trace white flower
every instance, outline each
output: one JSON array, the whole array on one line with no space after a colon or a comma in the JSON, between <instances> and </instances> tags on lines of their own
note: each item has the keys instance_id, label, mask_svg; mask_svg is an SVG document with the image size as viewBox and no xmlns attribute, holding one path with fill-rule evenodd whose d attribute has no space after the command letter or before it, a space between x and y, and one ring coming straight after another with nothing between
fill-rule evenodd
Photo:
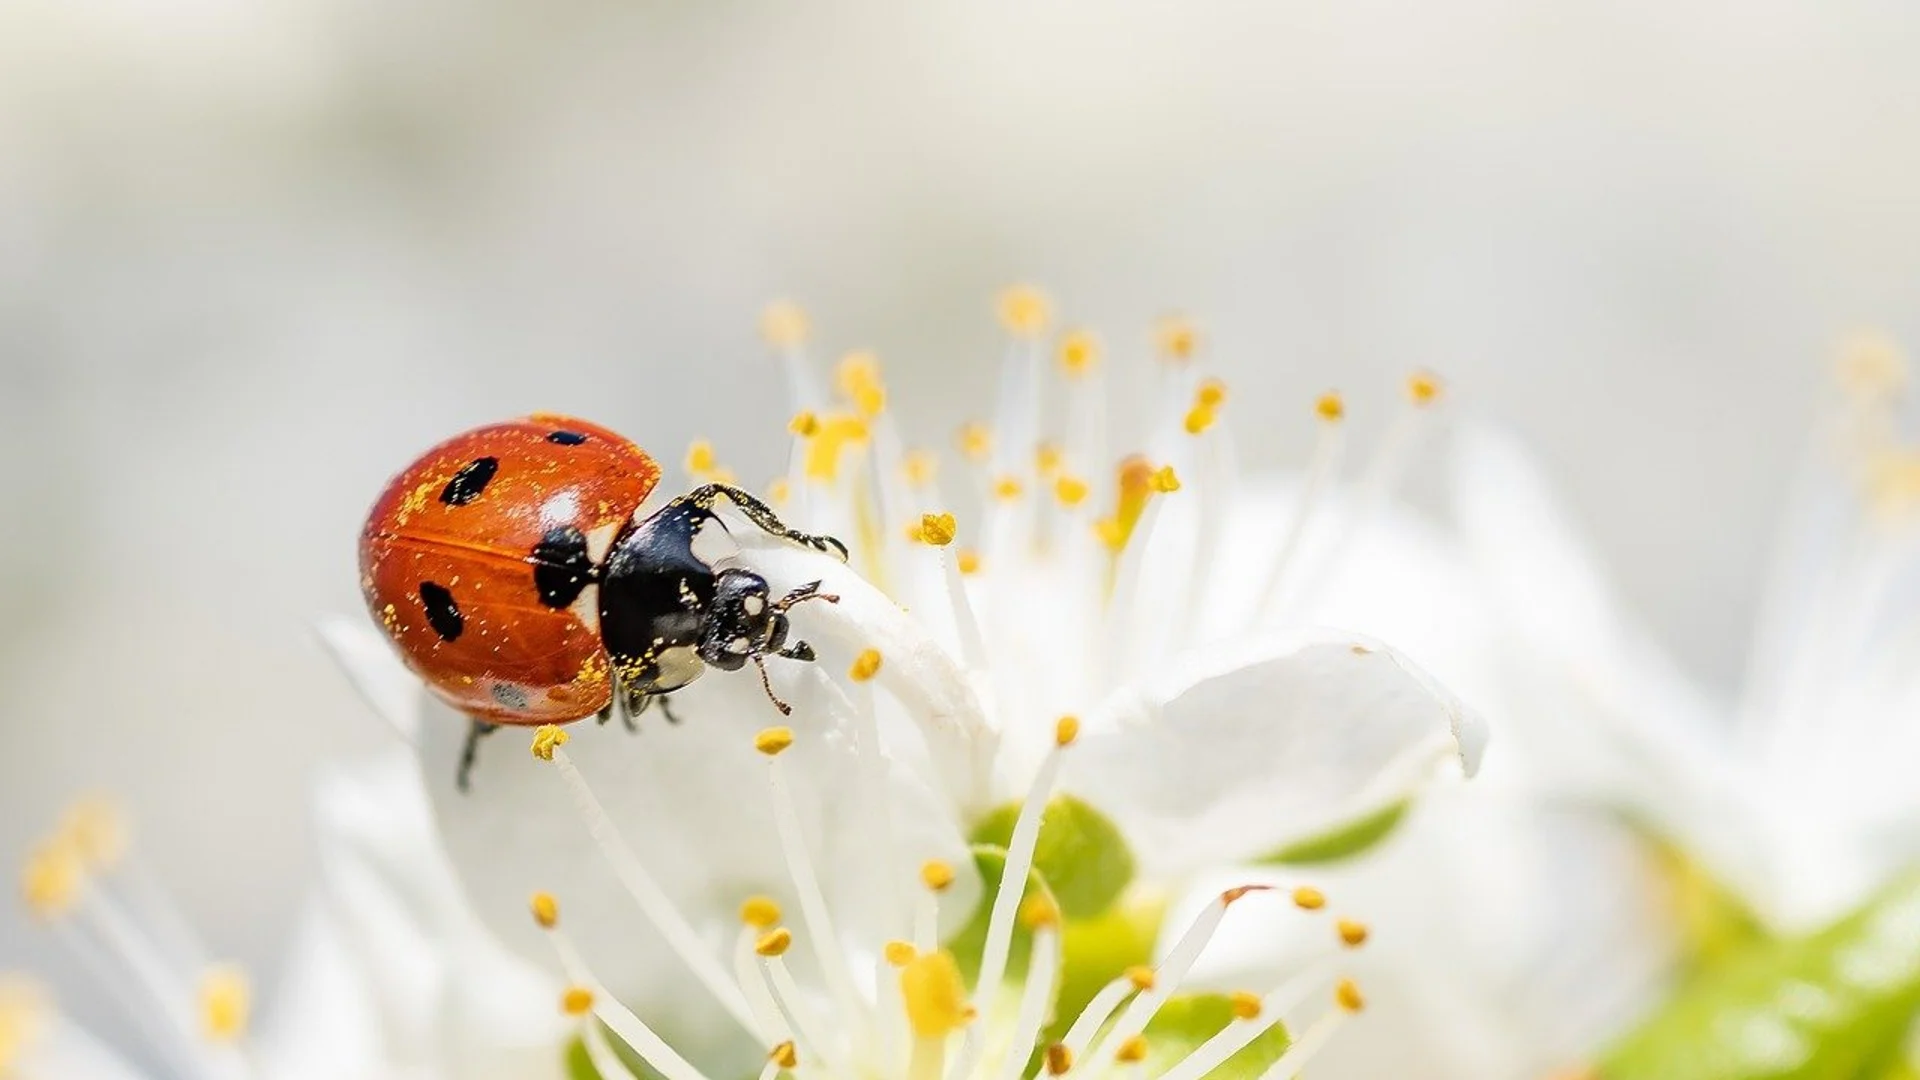
<instances>
[{"instance_id":1,"label":"white flower","mask_svg":"<svg viewBox=\"0 0 1920 1080\"><path fill-rule=\"evenodd\" d=\"M1276 1076L1292 1075L1362 1003L1344 965L1366 935L1317 888L1211 887L1187 901L1197 877L1321 841L1400 809L1439 773L1473 774L1486 736L1478 720L1390 647L1274 615L1281 600L1302 609L1355 526L1388 491L1437 386L1416 376L1406 409L1352 498L1334 500L1343 404L1331 394L1315 407L1320 434L1304 495L1289 514L1249 519L1225 439L1225 387L1198 375L1194 330L1179 320L1161 326L1154 429L1110 468L1102 364L1091 337L1069 334L1047 355L1045 299L1020 289L1002 299L1010 343L998 424L965 432L960 482L939 482L928 455L905 448L871 357L844 360L829 397L804 361L798 312L777 308L766 324L803 405L782 503L790 522L847 540L851 565L732 523L737 558L782 590L815 581L838 600L794 609L794 636L814 645L818 662L773 664L769 680L711 672L672 697L679 725L582 725L486 738L467 795L453 785L467 724L426 695L363 623L329 623L326 636L368 698L418 750L419 774L402 762L327 783L320 801L328 883L298 980L251 1060L267 1075L549 1076L572 1033L600 1075L617 1080L635 1056L664 1076L957 1077L1128 1072L1196 1078L1229 1055ZM1319 923L1318 945L1250 992L1195 998L1184 981L1230 912L1263 907ZM697 444L686 461L696 480L724 479L709 447ZM968 491L981 510L956 521L942 492ZM227 1075L216 1053L188 1075Z\"/></svg>"},{"instance_id":2,"label":"white flower","mask_svg":"<svg viewBox=\"0 0 1920 1080\"><path fill-rule=\"evenodd\" d=\"M1223 433L1225 387L1197 375L1191 327L1164 325L1159 430L1117 468L1106 468L1103 373L1090 338L1069 334L1053 364L1043 347L1044 301L1024 290L1002 300L1011 339L999 423L963 434L964 475L943 485L924 455L904 448L873 358L856 354L836 369L837 400L818 389L800 351L796 312L777 309L769 324L803 404L784 501L795 526L842 536L852 550L851 565L737 526L738 556L781 590L816 581L839 601L794 609L795 636L813 643L819 663L775 667L772 692L793 706L773 757L753 748L777 717L756 679L708 675L673 698L681 726L573 728L568 748L540 743L550 761L484 743L469 797L451 783L465 728L456 716L427 717L421 756L451 855L490 926L531 957L546 950L523 907L531 891L559 897L572 977L593 989L597 1011L659 1070L668 1050L635 1025L673 1034L674 1053L728 1076L791 1040L801 1074L924 1075L929 1055L953 1076L1021 1073L1053 1007L1051 981L1063 964L1044 915L1021 956L1010 952L1022 894L979 876L970 843L997 814L1014 884L1038 861L1068 921L1157 908L1193 871L1258 858L1404 803L1443 763L1470 774L1484 739L1477 721L1391 649L1361 639L1256 633L1243 581L1277 593L1304 520L1274 529L1265 559L1222 562L1237 489ZM1216 896L1192 925L1167 927L1156 988L1128 1006L1108 1052L1145 1027L1226 909ZM953 964L981 972L962 1011L945 1013L952 1034L916 1026L915 966ZM754 958L753 943L770 930L736 914L751 896L793 915L797 963ZM1129 981L1119 970L1061 1045L1080 1060ZM1051 817L1087 849L1055 867L1039 852L1041 811L1058 792L1074 797ZM1337 445L1339 401L1321 404L1323 485ZM989 912L984 942L942 952L979 907ZM942 490L971 489L983 508L962 530ZM1336 980L1332 971L1285 989L1289 1005L1320 998ZM688 454L696 479L720 473L709 447ZM1417 379L1408 424L1435 392ZM1059 395L1060 427L1041 420L1048 395Z\"/></svg>"},{"instance_id":3,"label":"white flower","mask_svg":"<svg viewBox=\"0 0 1920 1080\"><path fill-rule=\"evenodd\" d=\"M1724 702L1696 688L1623 611L1537 471L1510 440L1484 431L1465 441L1458 458L1459 517L1465 534L1512 627L1502 694L1529 703L1530 724L1515 724L1516 745L1538 782L1586 792L1636 812L1707 865L1777 929L1809 929L1849 910L1920 855L1920 792L1910 768L1920 755L1920 647L1911 600L1920 577L1920 456L1898 437L1906 367L1889 345L1863 340L1845 352L1840 390L1823 407L1759 626L1749 676L1738 701Z\"/></svg>"}]
</instances>

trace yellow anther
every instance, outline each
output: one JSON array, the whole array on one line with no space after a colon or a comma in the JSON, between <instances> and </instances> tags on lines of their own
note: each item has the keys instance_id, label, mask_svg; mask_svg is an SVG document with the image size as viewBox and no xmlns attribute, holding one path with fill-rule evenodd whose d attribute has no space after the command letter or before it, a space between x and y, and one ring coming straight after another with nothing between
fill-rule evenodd
<instances>
[{"instance_id":1,"label":"yellow anther","mask_svg":"<svg viewBox=\"0 0 1920 1080\"><path fill-rule=\"evenodd\" d=\"M1154 334L1157 351L1162 360L1178 363L1190 361L1198 351L1199 333L1195 324L1185 316L1171 315L1161 318L1156 325Z\"/></svg>"},{"instance_id":2,"label":"yellow anther","mask_svg":"<svg viewBox=\"0 0 1920 1080\"><path fill-rule=\"evenodd\" d=\"M86 865L95 868L107 868L117 863L127 848L127 831L124 818L115 804L104 797L94 796L78 800L67 809L58 830L59 839Z\"/></svg>"},{"instance_id":3,"label":"yellow anther","mask_svg":"<svg viewBox=\"0 0 1920 1080\"><path fill-rule=\"evenodd\" d=\"M1089 331L1075 330L1066 334L1060 341L1057 355L1060 366L1069 377L1078 378L1088 373L1098 365L1101 354L1101 346L1098 338Z\"/></svg>"},{"instance_id":4,"label":"yellow anther","mask_svg":"<svg viewBox=\"0 0 1920 1080\"><path fill-rule=\"evenodd\" d=\"M1064 452L1058 444L1050 442L1040 442L1035 449L1035 464L1036 472L1043 477L1053 475L1061 469L1064 463Z\"/></svg>"},{"instance_id":5,"label":"yellow anther","mask_svg":"<svg viewBox=\"0 0 1920 1080\"><path fill-rule=\"evenodd\" d=\"M1409 401L1416 406L1425 407L1435 402L1442 392L1442 385L1436 376L1426 371L1416 371L1407 378L1406 391Z\"/></svg>"},{"instance_id":6,"label":"yellow anther","mask_svg":"<svg viewBox=\"0 0 1920 1080\"><path fill-rule=\"evenodd\" d=\"M1019 479L1011 475L1003 475L995 480L993 493L996 498L1004 502L1018 499L1023 491L1023 485Z\"/></svg>"},{"instance_id":7,"label":"yellow anther","mask_svg":"<svg viewBox=\"0 0 1920 1080\"><path fill-rule=\"evenodd\" d=\"M917 1037L931 1039L943 1037L965 1026L976 1015L965 997L965 985L958 965L950 951L941 950L916 956L900 969L900 983L903 1001L911 1029Z\"/></svg>"},{"instance_id":8,"label":"yellow anther","mask_svg":"<svg viewBox=\"0 0 1920 1080\"><path fill-rule=\"evenodd\" d=\"M1225 382L1216 378L1210 378L1203 381L1196 390L1195 405L1212 409L1217 409L1223 405L1227 398L1227 388Z\"/></svg>"},{"instance_id":9,"label":"yellow anther","mask_svg":"<svg viewBox=\"0 0 1920 1080\"><path fill-rule=\"evenodd\" d=\"M549 724L539 726L534 733L531 745L531 753L537 758L544 761L551 761L557 748L567 743L570 737L565 730L555 725Z\"/></svg>"},{"instance_id":10,"label":"yellow anther","mask_svg":"<svg viewBox=\"0 0 1920 1080\"><path fill-rule=\"evenodd\" d=\"M885 388L881 379L879 361L873 353L862 351L847 354L836 367L836 379L841 392L854 404L857 411L862 417L871 418L883 411L885 403Z\"/></svg>"},{"instance_id":11,"label":"yellow anther","mask_svg":"<svg viewBox=\"0 0 1920 1080\"><path fill-rule=\"evenodd\" d=\"M847 414L831 414L817 420L818 427L806 444L804 471L810 479L831 482L837 479L844 451L850 448L864 445L870 436L867 422L858 416Z\"/></svg>"},{"instance_id":12,"label":"yellow anther","mask_svg":"<svg viewBox=\"0 0 1920 1080\"><path fill-rule=\"evenodd\" d=\"M539 891L532 894L530 901L530 910L537 924L544 929L552 929L558 924L559 910L556 898L549 892Z\"/></svg>"},{"instance_id":13,"label":"yellow anther","mask_svg":"<svg viewBox=\"0 0 1920 1080\"><path fill-rule=\"evenodd\" d=\"M1057 927L1061 920L1061 913L1057 903L1051 896L1042 891L1028 897L1022 902L1018 911L1018 917L1021 924L1031 930L1047 927Z\"/></svg>"},{"instance_id":14,"label":"yellow anther","mask_svg":"<svg viewBox=\"0 0 1920 1080\"><path fill-rule=\"evenodd\" d=\"M762 730L755 736L754 745L757 751L770 757L778 755L790 747L794 741L794 731L788 726L773 726Z\"/></svg>"},{"instance_id":15,"label":"yellow anther","mask_svg":"<svg viewBox=\"0 0 1920 1080\"><path fill-rule=\"evenodd\" d=\"M957 567L962 575L971 575L978 572L981 566L981 558L977 551L970 549L963 549L956 556Z\"/></svg>"},{"instance_id":16,"label":"yellow anther","mask_svg":"<svg viewBox=\"0 0 1920 1080\"><path fill-rule=\"evenodd\" d=\"M1291 895L1293 903L1300 909L1310 911L1320 910L1326 903L1326 898L1322 890L1309 886L1301 886L1294 889Z\"/></svg>"},{"instance_id":17,"label":"yellow anther","mask_svg":"<svg viewBox=\"0 0 1920 1080\"><path fill-rule=\"evenodd\" d=\"M882 655L877 649L867 648L856 656L849 669L849 677L856 682L865 682L875 678L882 665Z\"/></svg>"},{"instance_id":18,"label":"yellow anther","mask_svg":"<svg viewBox=\"0 0 1920 1080\"><path fill-rule=\"evenodd\" d=\"M1146 965L1134 965L1126 969L1125 974L1131 984L1139 991L1148 991L1154 988L1157 980L1157 973L1153 967Z\"/></svg>"},{"instance_id":19,"label":"yellow anther","mask_svg":"<svg viewBox=\"0 0 1920 1080\"><path fill-rule=\"evenodd\" d=\"M778 477L771 481L766 488L766 496L768 501L776 507L783 507L790 499L791 494L789 481L784 477Z\"/></svg>"},{"instance_id":20,"label":"yellow anther","mask_svg":"<svg viewBox=\"0 0 1920 1080\"><path fill-rule=\"evenodd\" d=\"M931 859L923 863L920 872L922 882L929 889L937 892L947 889L955 879L955 871L949 863L938 859Z\"/></svg>"},{"instance_id":21,"label":"yellow anther","mask_svg":"<svg viewBox=\"0 0 1920 1080\"><path fill-rule=\"evenodd\" d=\"M1122 1042L1116 1049L1114 1057L1117 1062L1124 1064L1136 1064L1146 1059L1149 1048L1148 1041L1143 1034L1135 1034Z\"/></svg>"},{"instance_id":22,"label":"yellow anther","mask_svg":"<svg viewBox=\"0 0 1920 1080\"><path fill-rule=\"evenodd\" d=\"M14 1069L44 1034L51 1011L46 994L37 984L18 977L0 977L0 1077L15 1077Z\"/></svg>"},{"instance_id":23,"label":"yellow anther","mask_svg":"<svg viewBox=\"0 0 1920 1080\"><path fill-rule=\"evenodd\" d=\"M790 301L781 300L773 303L763 310L760 320L760 332L764 340L773 348L788 349L797 346L805 341L808 331L808 320L804 309Z\"/></svg>"},{"instance_id":24,"label":"yellow anther","mask_svg":"<svg viewBox=\"0 0 1920 1080\"><path fill-rule=\"evenodd\" d=\"M1843 389L1855 395L1870 398L1896 395L1906 388L1910 376L1908 363L1898 345L1882 334L1869 332L1857 335L1842 344L1837 364L1838 373Z\"/></svg>"},{"instance_id":25,"label":"yellow anther","mask_svg":"<svg viewBox=\"0 0 1920 1080\"><path fill-rule=\"evenodd\" d=\"M1056 746L1064 748L1071 745L1079 736L1081 725L1079 719L1072 715L1063 715L1056 720L1055 731L1054 735Z\"/></svg>"},{"instance_id":26,"label":"yellow anther","mask_svg":"<svg viewBox=\"0 0 1920 1080\"><path fill-rule=\"evenodd\" d=\"M1867 493L1883 511L1892 514L1902 513L1920 501L1920 454L1910 450L1884 452L1872 455L1866 463L1864 478Z\"/></svg>"},{"instance_id":27,"label":"yellow anther","mask_svg":"<svg viewBox=\"0 0 1920 1080\"><path fill-rule=\"evenodd\" d=\"M1165 494L1177 491L1181 488L1180 480L1171 465L1163 465L1153 472L1150 479L1150 485L1153 492Z\"/></svg>"},{"instance_id":28,"label":"yellow anther","mask_svg":"<svg viewBox=\"0 0 1920 1080\"><path fill-rule=\"evenodd\" d=\"M1344 418L1344 400L1338 392L1329 391L1319 396L1315 403L1315 412L1321 420L1329 422L1337 422Z\"/></svg>"},{"instance_id":29,"label":"yellow anther","mask_svg":"<svg viewBox=\"0 0 1920 1080\"><path fill-rule=\"evenodd\" d=\"M1050 301L1044 292L1030 285L1016 285L1003 290L998 296L996 304L999 321L1007 333L1020 338L1036 337L1045 331L1050 319Z\"/></svg>"},{"instance_id":30,"label":"yellow anther","mask_svg":"<svg viewBox=\"0 0 1920 1080\"><path fill-rule=\"evenodd\" d=\"M1356 948L1362 945L1369 939L1369 927L1364 923L1349 919L1339 919L1336 924L1337 931L1341 940L1346 946Z\"/></svg>"},{"instance_id":31,"label":"yellow anther","mask_svg":"<svg viewBox=\"0 0 1920 1080\"><path fill-rule=\"evenodd\" d=\"M1067 1046L1061 1043L1052 1043L1045 1050L1045 1066L1049 1076L1062 1076L1069 1072L1073 1065L1073 1054Z\"/></svg>"},{"instance_id":32,"label":"yellow anther","mask_svg":"<svg viewBox=\"0 0 1920 1080\"><path fill-rule=\"evenodd\" d=\"M937 475L938 459L932 452L922 449L907 452L902 462L902 473L907 483L914 488L924 488L932 483Z\"/></svg>"},{"instance_id":33,"label":"yellow anther","mask_svg":"<svg viewBox=\"0 0 1920 1080\"><path fill-rule=\"evenodd\" d=\"M989 428L977 422L971 422L962 426L957 433L956 440L959 450L969 461L980 462L985 461L992 453L992 434Z\"/></svg>"},{"instance_id":34,"label":"yellow anther","mask_svg":"<svg viewBox=\"0 0 1920 1080\"><path fill-rule=\"evenodd\" d=\"M1245 1021L1258 1018L1263 1010L1263 1002L1260 995L1247 991L1237 991L1228 995L1232 1011L1236 1018Z\"/></svg>"},{"instance_id":35,"label":"yellow anther","mask_svg":"<svg viewBox=\"0 0 1920 1080\"><path fill-rule=\"evenodd\" d=\"M1055 479L1054 494L1060 504L1066 507L1074 507L1085 501L1091 490L1090 485L1085 480L1069 475L1062 475Z\"/></svg>"},{"instance_id":36,"label":"yellow anther","mask_svg":"<svg viewBox=\"0 0 1920 1080\"><path fill-rule=\"evenodd\" d=\"M1335 991L1335 1000L1340 1007L1350 1013L1357 1013L1364 1008L1365 1000L1357 984L1351 979L1343 979L1337 985Z\"/></svg>"},{"instance_id":37,"label":"yellow anther","mask_svg":"<svg viewBox=\"0 0 1920 1080\"><path fill-rule=\"evenodd\" d=\"M561 1008L565 1014L577 1017L586 1015L593 1009L595 997L589 988L575 985L565 989L561 998Z\"/></svg>"},{"instance_id":38,"label":"yellow anther","mask_svg":"<svg viewBox=\"0 0 1920 1080\"><path fill-rule=\"evenodd\" d=\"M901 940L889 940L884 947L884 957L889 964L896 967L901 967L912 961L917 955L917 950L912 943Z\"/></svg>"},{"instance_id":39,"label":"yellow anther","mask_svg":"<svg viewBox=\"0 0 1920 1080\"><path fill-rule=\"evenodd\" d=\"M695 439L689 446L685 456L684 465L686 471L696 477L704 477L718 469L716 453L710 441L703 439Z\"/></svg>"},{"instance_id":40,"label":"yellow anther","mask_svg":"<svg viewBox=\"0 0 1920 1080\"><path fill-rule=\"evenodd\" d=\"M777 924L782 916L781 908L775 900L764 895L755 895L748 898L740 905L739 914L742 924L764 930Z\"/></svg>"},{"instance_id":41,"label":"yellow anther","mask_svg":"<svg viewBox=\"0 0 1920 1080\"><path fill-rule=\"evenodd\" d=\"M84 863L71 844L56 842L41 845L29 855L23 867L21 882L23 900L31 914L43 919L56 918L68 912L78 900L84 880Z\"/></svg>"},{"instance_id":42,"label":"yellow anther","mask_svg":"<svg viewBox=\"0 0 1920 1080\"><path fill-rule=\"evenodd\" d=\"M788 425L788 429L792 434L804 438L810 438L818 434L821 428L820 418L814 412L807 410L802 410L794 415Z\"/></svg>"},{"instance_id":43,"label":"yellow anther","mask_svg":"<svg viewBox=\"0 0 1920 1080\"><path fill-rule=\"evenodd\" d=\"M778 927L759 936L754 944L755 952L762 957L778 957L784 954L792 944L793 936L790 930L784 927Z\"/></svg>"},{"instance_id":44,"label":"yellow anther","mask_svg":"<svg viewBox=\"0 0 1920 1080\"><path fill-rule=\"evenodd\" d=\"M786 1040L773 1047L769 1053L768 1060L780 1068L791 1070L797 1065L798 1060L796 1044L791 1040Z\"/></svg>"},{"instance_id":45,"label":"yellow anther","mask_svg":"<svg viewBox=\"0 0 1920 1080\"><path fill-rule=\"evenodd\" d=\"M1195 404L1185 415L1183 423L1184 430L1190 435L1199 435L1210 429L1218 419L1217 407Z\"/></svg>"},{"instance_id":46,"label":"yellow anther","mask_svg":"<svg viewBox=\"0 0 1920 1080\"><path fill-rule=\"evenodd\" d=\"M244 1036L250 1015L250 991L245 975L237 968L223 965L212 969L203 976L198 987L198 1003L201 1028L205 1037L216 1042L232 1042Z\"/></svg>"},{"instance_id":47,"label":"yellow anther","mask_svg":"<svg viewBox=\"0 0 1920 1080\"><path fill-rule=\"evenodd\" d=\"M920 540L929 545L943 547L952 543L957 535L957 521L953 514L943 512L923 514L920 521Z\"/></svg>"}]
</instances>

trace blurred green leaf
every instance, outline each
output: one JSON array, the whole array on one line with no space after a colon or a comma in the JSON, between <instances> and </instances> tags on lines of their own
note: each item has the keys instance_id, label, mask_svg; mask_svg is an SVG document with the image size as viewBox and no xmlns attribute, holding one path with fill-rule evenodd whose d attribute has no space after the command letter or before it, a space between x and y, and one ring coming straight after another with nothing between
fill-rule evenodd
<instances>
[{"instance_id":1,"label":"blurred green leaf","mask_svg":"<svg viewBox=\"0 0 1920 1080\"><path fill-rule=\"evenodd\" d=\"M1149 1050L1144 1064L1146 1077L1158 1077L1234 1020L1231 1000L1223 994L1189 994L1169 998L1145 1029ZM1276 1021L1227 1061L1207 1074L1207 1080L1256 1080L1284 1054L1292 1040L1283 1022Z\"/></svg>"},{"instance_id":2,"label":"blurred green leaf","mask_svg":"<svg viewBox=\"0 0 1920 1080\"><path fill-rule=\"evenodd\" d=\"M1068 795L1056 795L1046 806L1035 848L1034 867L1052 890L1065 916L1072 920L1100 916L1120 895L1134 875L1135 861L1119 829L1109 818L1081 800ZM991 811L973 828L972 842L1004 849L1009 844L1020 807L1016 802Z\"/></svg>"},{"instance_id":3,"label":"blurred green leaf","mask_svg":"<svg viewBox=\"0 0 1920 1080\"><path fill-rule=\"evenodd\" d=\"M568 1080L602 1080L589 1057L582 1038L576 1036L568 1045L565 1057L566 1073Z\"/></svg>"},{"instance_id":4,"label":"blurred green leaf","mask_svg":"<svg viewBox=\"0 0 1920 1080\"><path fill-rule=\"evenodd\" d=\"M1291 844L1258 860L1267 863L1294 865L1321 865L1345 860L1366 852L1388 837L1403 820L1411 804L1403 800L1321 834Z\"/></svg>"},{"instance_id":5,"label":"blurred green leaf","mask_svg":"<svg viewBox=\"0 0 1920 1080\"><path fill-rule=\"evenodd\" d=\"M1606 1080L1848 1080L1876 1074L1894 1059L1920 1001L1920 875L1903 880L1856 912L1815 935L1757 943L1704 974L1603 1058L1598 1075Z\"/></svg>"},{"instance_id":6,"label":"blurred green leaf","mask_svg":"<svg viewBox=\"0 0 1920 1080\"><path fill-rule=\"evenodd\" d=\"M1006 869L1006 852L1000 847L987 844L975 844L972 850L982 885L982 898L967 923L944 943L953 954L970 986L978 979L980 961L990 921L993 901ZM1016 919L1012 937L1006 970L1008 978L1023 979L1030 960L1032 933ZM1022 900L1031 895L1053 893L1045 879L1036 868L1029 872Z\"/></svg>"},{"instance_id":7,"label":"blurred green leaf","mask_svg":"<svg viewBox=\"0 0 1920 1080\"><path fill-rule=\"evenodd\" d=\"M1770 936L1760 919L1741 897L1718 881L1706 868L1677 844L1645 828L1639 830L1651 847L1668 889L1667 901L1682 939L1684 974L1690 978L1715 967L1767 940Z\"/></svg>"},{"instance_id":8,"label":"blurred green leaf","mask_svg":"<svg viewBox=\"0 0 1920 1080\"><path fill-rule=\"evenodd\" d=\"M1128 899L1113 905L1099 918L1066 921L1064 928L1063 949L1065 971L1057 998L1055 1034L1059 1036L1101 988L1133 966L1150 963L1165 910L1165 903L1146 899Z\"/></svg>"}]
</instances>

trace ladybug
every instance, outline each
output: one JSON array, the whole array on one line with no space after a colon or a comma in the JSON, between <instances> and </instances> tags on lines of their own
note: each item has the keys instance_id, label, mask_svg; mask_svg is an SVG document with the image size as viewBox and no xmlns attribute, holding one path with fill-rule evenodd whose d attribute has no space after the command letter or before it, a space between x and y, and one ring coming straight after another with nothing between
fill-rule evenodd
<instances>
[{"instance_id":1,"label":"ladybug","mask_svg":"<svg viewBox=\"0 0 1920 1080\"><path fill-rule=\"evenodd\" d=\"M756 527L778 538L847 559L839 540L793 531L763 502L728 484L705 484L649 512L643 505L659 480L661 468L642 448L611 430L571 417L536 414L462 432L427 451L390 481L368 514L359 542L360 584L370 612L410 668L443 700L472 719L456 781L466 791L479 739L501 725L561 724L596 715L604 724L618 707L628 726L655 701L673 722L663 696L691 682L709 666L732 672L754 662L769 698L782 713L790 712L767 681L766 657L811 661L815 652L803 641L788 643L790 607L809 600L837 602L814 581L775 599L761 574L727 562L733 547L714 543L709 530L728 531L715 509L724 500Z\"/></svg>"}]
</instances>

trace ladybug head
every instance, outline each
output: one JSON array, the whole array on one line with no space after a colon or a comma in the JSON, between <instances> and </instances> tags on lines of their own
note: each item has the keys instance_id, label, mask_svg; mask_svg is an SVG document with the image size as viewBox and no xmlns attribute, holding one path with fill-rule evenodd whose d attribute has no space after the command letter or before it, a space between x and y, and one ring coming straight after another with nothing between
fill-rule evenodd
<instances>
[{"instance_id":1,"label":"ladybug head","mask_svg":"<svg viewBox=\"0 0 1920 1080\"><path fill-rule=\"evenodd\" d=\"M750 658L780 651L785 644L791 626L783 606L772 600L767 580L751 570L734 568L725 570L716 575L713 599L707 617L708 652L717 652L736 659L735 668Z\"/></svg>"}]
</instances>

